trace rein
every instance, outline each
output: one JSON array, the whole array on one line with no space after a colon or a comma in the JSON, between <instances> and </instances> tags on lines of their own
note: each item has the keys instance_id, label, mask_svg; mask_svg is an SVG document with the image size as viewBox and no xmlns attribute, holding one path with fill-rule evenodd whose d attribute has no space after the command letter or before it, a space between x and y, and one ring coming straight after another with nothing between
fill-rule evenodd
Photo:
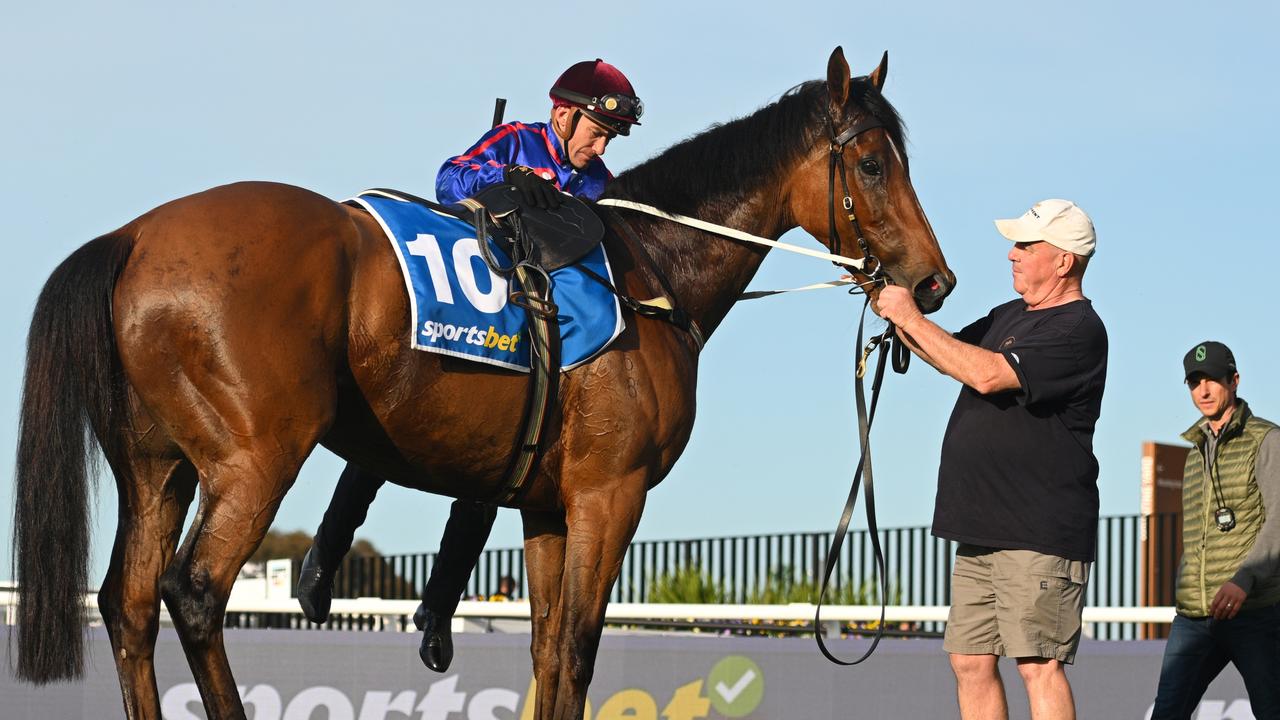
<instances>
[{"instance_id":1,"label":"rein","mask_svg":"<svg viewBox=\"0 0 1280 720\"><path fill-rule=\"evenodd\" d=\"M597 205L611 206L643 212L666 220L741 241L765 246L830 261L836 264L845 265L862 270L865 260L861 258L852 258L784 243L688 216L668 212L653 206L632 201L612 198L607 198L596 201Z\"/></svg>"},{"instance_id":2,"label":"rein","mask_svg":"<svg viewBox=\"0 0 1280 720\"><path fill-rule=\"evenodd\" d=\"M632 245L638 256L658 280L665 294L648 300L640 300L622 293L614 284L584 266L578 266L584 274L610 291L626 307L640 316L664 321L686 332L693 342L696 351L700 352L705 345L705 336L700 326L678 303L675 292L662 269L650 257L642 241L624 217L613 213L620 226L614 229L618 236Z\"/></svg>"}]
</instances>

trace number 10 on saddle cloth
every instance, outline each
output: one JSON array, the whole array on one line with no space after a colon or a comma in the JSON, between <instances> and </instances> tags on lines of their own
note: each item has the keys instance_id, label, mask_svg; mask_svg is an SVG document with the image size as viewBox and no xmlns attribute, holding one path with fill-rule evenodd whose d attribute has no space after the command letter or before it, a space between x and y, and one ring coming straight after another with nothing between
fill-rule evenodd
<instances>
[{"instance_id":1,"label":"number 10 on saddle cloth","mask_svg":"<svg viewBox=\"0 0 1280 720\"><path fill-rule=\"evenodd\" d=\"M473 227L458 219L416 203L365 193L351 200L364 208L379 222L395 250L410 299L412 347L526 372L531 368L525 309L509 303L509 280L493 273L482 259ZM580 264L613 283L612 272L603 245L598 245L577 263L551 272L562 345L562 369L568 370L591 359L611 343L625 327L619 303L614 295L579 269ZM491 238L490 249L499 262L506 265L510 258Z\"/></svg>"}]
</instances>

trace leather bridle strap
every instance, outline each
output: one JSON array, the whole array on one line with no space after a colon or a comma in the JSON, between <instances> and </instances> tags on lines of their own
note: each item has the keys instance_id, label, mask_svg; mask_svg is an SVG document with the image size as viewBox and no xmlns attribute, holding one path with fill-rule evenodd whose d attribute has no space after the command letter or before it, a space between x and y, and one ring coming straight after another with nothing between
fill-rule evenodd
<instances>
[{"instance_id":1,"label":"leather bridle strap","mask_svg":"<svg viewBox=\"0 0 1280 720\"><path fill-rule=\"evenodd\" d=\"M843 192L842 206L854 231L859 249L863 256L863 263L859 269L868 279L868 284L875 285L888 281L879 259L872 253L857 215L855 205L847 180L847 171L844 164L843 153L845 146L867 130L886 127L880 120L869 114L839 134L835 133L834 122L828 114L828 128L831 140L829 159L829 246L836 253L841 252L841 241L835 221L835 180L837 163L840 168L840 179ZM893 345L892 365L896 373L903 374L909 368L910 352L902 342ZM894 334L891 326L879 339L883 342Z\"/></svg>"},{"instance_id":2,"label":"leather bridle strap","mask_svg":"<svg viewBox=\"0 0 1280 720\"><path fill-rule=\"evenodd\" d=\"M883 123L872 115L867 115L859 122L837 135L832 118L828 114L828 127L831 143L829 155L829 246L834 254L842 253L842 242L836 225L835 202L835 190L836 168L839 164L840 171L839 176L843 193L842 206L854 230L857 243L863 257L862 263L856 267L871 280L880 280L883 274L879 260L872 254L857 216L854 202L849 187L843 157L843 149L859 135L872 129L885 127Z\"/></svg>"}]
</instances>

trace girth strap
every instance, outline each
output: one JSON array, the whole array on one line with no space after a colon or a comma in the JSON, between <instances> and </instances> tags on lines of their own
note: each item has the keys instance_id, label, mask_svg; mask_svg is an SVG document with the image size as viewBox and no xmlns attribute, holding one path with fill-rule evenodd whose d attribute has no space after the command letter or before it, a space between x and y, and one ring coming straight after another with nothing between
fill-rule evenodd
<instances>
[{"instance_id":1,"label":"girth strap","mask_svg":"<svg viewBox=\"0 0 1280 720\"><path fill-rule=\"evenodd\" d=\"M543 270L527 263L517 263L514 273L521 289L512 295L511 301L525 308L530 339L530 379L523 422L523 430L503 488L492 502L502 505L509 504L521 495L529 479L536 471L540 460L549 419L557 401L561 361L561 338L550 278Z\"/></svg>"},{"instance_id":2,"label":"girth strap","mask_svg":"<svg viewBox=\"0 0 1280 720\"><path fill-rule=\"evenodd\" d=\"M508 301L525 310L530 344L530 376L521 433L502 488L491 502L501 505L510 504L522 494L529 480L537 471L550 418L557 402L561 360L561 340L557 306L553 297L553 283L547 271L531 260L532 249L528 239L522 236L522 224L514 217L511 226L517 235L512 246L512 265L503 269L488 250L488 210L476 200L464 199L458 204L473 212L478 243L485 261L495 273L514 276L516 282Z\"/></svg>"}]
</instances>

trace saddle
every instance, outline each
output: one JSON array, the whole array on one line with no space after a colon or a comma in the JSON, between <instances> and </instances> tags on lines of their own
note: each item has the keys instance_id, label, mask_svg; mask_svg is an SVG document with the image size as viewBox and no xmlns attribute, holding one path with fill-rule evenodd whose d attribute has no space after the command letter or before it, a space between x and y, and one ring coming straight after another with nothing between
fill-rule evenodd
<instances>
[{"instance_id":1,"label":"saddle","mask_svg":"<svg viewBox=\"0 0 1280 720\"><path fill-rule=\"evenodd\" d=\"M421 205L453 216L473 226L478 224L476 210L485 210L480 222L486 227L479 227L506 247L511 258L529 262L548 272L573 264L600 243L604 236L604 226L598 215L578 197L566 196L561 206L553 211L523 204L518 190L511 185L494 185L459 203L445 205L401 191L374 187L373 191Z\"/></svg>"},{"instance_id":2,"label":"saddle","mask_svg":"<svg viewBox=\"0 0 1280 720\"><path fill-rule=\"evenodd\" d=\"M495 185L458 204L449 206L449 212L466 221L477 225L476 211L482 209L497 224L491 235L507 243L510 257L530 262L548 272L573 264L600 243L604 235L604 225L598 216L579 198L567 196L559 208L549 210L523 204L519 190L510 185Z\"/></svg>"}]
</instances>

